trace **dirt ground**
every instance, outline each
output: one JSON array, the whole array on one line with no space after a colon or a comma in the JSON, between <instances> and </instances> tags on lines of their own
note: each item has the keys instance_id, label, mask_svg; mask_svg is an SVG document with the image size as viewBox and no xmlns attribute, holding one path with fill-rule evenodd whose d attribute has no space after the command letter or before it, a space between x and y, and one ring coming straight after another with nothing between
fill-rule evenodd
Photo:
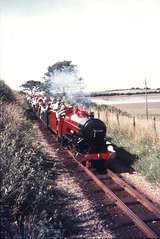
<instances>
[{"instance_id":1,"label":"dirt ground","mask_svg":"<svg viewBox=\"0 0 160 239\"><path fill-rule=\"evenodd\" d=\"M134 174L124 173L122 173L122 175L126 180L126 181L130 182L130 184L137 188L137 189L145 195L152 201L156 203L158 208L160 209L160 185L154 185L146 181L145 177L144 177L140 175L136 172L132 173Z\"/></svg>"}]
</instances>

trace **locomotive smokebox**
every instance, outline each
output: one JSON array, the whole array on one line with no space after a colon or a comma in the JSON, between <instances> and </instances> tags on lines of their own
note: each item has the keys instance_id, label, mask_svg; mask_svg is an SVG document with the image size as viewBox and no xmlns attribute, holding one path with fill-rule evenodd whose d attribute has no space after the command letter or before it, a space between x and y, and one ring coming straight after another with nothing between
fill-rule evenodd
<instances>
[{"instance_id":1,"label":"locomotive smokebox","mask_svg":"<svg viewBox=\"0 0 160 239\"><path fill-rule=\"evenodd\" d=\"M80 126L83 128L81 128L82 130L83 136L85 139L87 141L91 143L96 143L98 145L105 141L104 140L106 136L106 127L105 125L101 120L93 118L91 118L87 120L84 124L84 125Z\"/></svg>"}]
</instances>

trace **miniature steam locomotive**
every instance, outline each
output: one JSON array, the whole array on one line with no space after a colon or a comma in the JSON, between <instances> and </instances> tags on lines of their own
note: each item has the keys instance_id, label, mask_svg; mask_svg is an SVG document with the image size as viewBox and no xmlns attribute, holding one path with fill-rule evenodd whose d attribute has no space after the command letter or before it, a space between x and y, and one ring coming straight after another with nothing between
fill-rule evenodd
<instances>
[{"instance_id":1,"label":"miniature steam locomotive","mask_svg":"<svg viewBox=\"0 0 160 239\"><path fill-rule=\"evenodd\" d=\"M85 166L90 167L96 167L97 169L106 168L108 164L111 160L115 158L115 152L114 147L111 143L107 141L106 136L106 125L99 119L94 118L93 113L89 113L83 110L69 106L65 106L62 110L54 110L50 105L45 111L40 112L41 105L41 101L34 109L37 115L46 126L56 135L58 140L64 147L68 147L74 152L76 156Z\"/></svg>"}]
</instances>

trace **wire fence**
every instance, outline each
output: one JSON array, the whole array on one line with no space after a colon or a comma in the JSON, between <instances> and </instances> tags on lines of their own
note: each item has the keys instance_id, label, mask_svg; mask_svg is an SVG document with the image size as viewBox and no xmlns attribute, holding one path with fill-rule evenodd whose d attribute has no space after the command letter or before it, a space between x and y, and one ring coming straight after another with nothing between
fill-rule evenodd
<instances>
[{"instance_id":1,"label":"wire fence","mask_svg":"<svg viewBox=\"0 0 160 239\"><path fill-rule=\"evenodd\" d=\"M125 130L130 136L134 137L135 140L139 140L142 138L146 137L156 142L160 142L160 120L154 116L151 118L147 120L148 119L141 119L135 116L128 116L124 115L120 112L116 112L109 110L108 110L103 107L97 106L93 106L89 108L89 111L94 112L95 117L99 118L100 119L106 123L109 132L113 127L120 131Z\"/></svg>"}]
</instances>

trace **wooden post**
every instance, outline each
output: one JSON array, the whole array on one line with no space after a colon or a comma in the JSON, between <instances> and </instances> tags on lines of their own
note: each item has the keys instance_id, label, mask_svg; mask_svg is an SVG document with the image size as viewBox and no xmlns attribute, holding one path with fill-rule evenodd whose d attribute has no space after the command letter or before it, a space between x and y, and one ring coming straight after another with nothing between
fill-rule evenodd
<instances>
[{"instance_id":1,"label":"wooden post","mask_svg":"<svg viewBox=\"0 0 160 239\"><path fill-rule=\"evenodd\" d=\"M105 115L106 121L105 119L107 126L108 124L108 113L106 109L105 114Z\"/></svg>"},{"instance_id":2,"label":"wooden post","mask_svg":"<svg viewBox=\"0 0 160 239\"><path fill-rule=\"evenodd\" d=\"M98 119L100 119L100 109L99 105L97 109L98 115Z\"/></svg>"},{"instance_id":3,"label":"wooden post","mask_svg":"<svg viewBox=\"0 0 160 239\"><path fill-rule=\"evenodd\" d=\"M135 115L133 118L133 130L134 140L136 136L136 126Z\"/></svg>"},{"instance_id":4,"label":"wooden post","mask_svg":"<svg viewBox=\"0 0 160 239\"><path fill-rule=\"evenodd\" d=\"M116 114L117 118L117 122L118 126L120 126L119 115L119 113Z\"/></svg>"},{"instance_id":5,"label":"wooden post","mask_svg":"<svg viewBox=\"0 0 160 239\"><path fill-rule=\"evenodd\" d=\"M136 122L135 121L135 115L133 118L133 127L135 131Z\"/></svg>"},{"instance_id":6,"label":"wooden post","mask_svg":"<svg viewBox=\"0 0 160 239\"><path fill-rule=\"evenodd\" d=\"M157 135L156 124L156 118L155 115L153 119L153 123L155 134L155 141L157 139Z\"/></svg>"}]
</instances>

